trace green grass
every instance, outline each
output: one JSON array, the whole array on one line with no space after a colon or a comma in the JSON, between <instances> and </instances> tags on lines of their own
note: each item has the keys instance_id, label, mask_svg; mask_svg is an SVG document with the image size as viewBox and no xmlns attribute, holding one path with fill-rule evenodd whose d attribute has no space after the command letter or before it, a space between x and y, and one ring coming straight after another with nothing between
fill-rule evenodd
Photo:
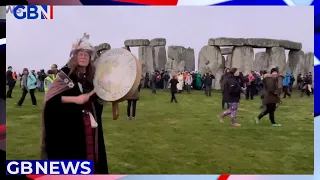
<instances>
[{"instance_id":1,"label":"green grass","mask_svg":"<svg viewBox=\"0 0 320 180\"><path fill-rule=\"evenodd\" d=\"M250 101L242 100L238 114L238 120L243 127L231 127L229 118L226 119L226 123L220 124L216 116L221 113L221 93L215 92L212 97L205 97L203 91L194 91L190 94L177 94L179 104L169 103L170 96L168 92L159 91L156 95L151 94L151 90L142 90L140 99L138 103L136 121L130 121L126 119L126 102L121 103L119 121L112 120L111 105L105 105L103 116L103 126L110 173L117 174L219 174L223 173L244 174L313 174L314 148L313 97L299 97L296 91L291 99L284 99L282 105L276 110L276 121L282 124L282 127L271 127L268 117L265 117L259 125L254 124L253 118L259 114L260 98ZM7 159L40 159L40 128L43 93L36 93L38 103L38 107L32 107L29 94L21 109L14 105L20 97L21 92L17 86L13 94L14 99L7 99Z\"/></svg>"}]
</instances>

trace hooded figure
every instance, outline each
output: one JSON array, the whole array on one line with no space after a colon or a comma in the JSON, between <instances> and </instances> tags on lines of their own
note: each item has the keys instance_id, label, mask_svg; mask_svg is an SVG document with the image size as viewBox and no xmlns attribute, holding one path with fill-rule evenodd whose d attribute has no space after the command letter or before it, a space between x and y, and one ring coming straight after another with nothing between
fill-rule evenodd
<instances>
[{"instance_id":1,"label":"hooded figure","mask_svg":"<svg viewBox=\"0 0 320 180\"><path fill-rule=\"evenodd\" d=\"M284 87L287 86L287 88L290 84L291 77L291 73L289 72L287 72L282 82L282 83Z\"/></svg>"},{"instance_id":2,"label":"hooded figure","mask_svg":"<svg viewBox=\"0 0 320 180\"><path fill-rule=\"evenodd\" d=\"M285 97L287 96L291 97L290 88L289 89L291 82L291 78L292 76L290 72L287 72L282 81L284 96L283 98L287 98ZM282 80L280 79L279 79L280 81Z\"/></svg>"},{"instance_id":3,"label":"hooded figure","mask_svg":"<svg viewBox=\"0 0 320 180\"><path fill-rule=\"evenodd\" d=\"M103 106L97 102L99 99L93 90L94 69L91 58L94 52L92 46L88 43L84 42L74 49L73 54L66 66L61 69L45 96L44 102L43 117L41 154L42 159L55 160L63 159L74 160L92 160L93 164L93 173L98 174L108 174L108 170L106 153L102 128L102 112Z\"/></svg>"}]
</instances>

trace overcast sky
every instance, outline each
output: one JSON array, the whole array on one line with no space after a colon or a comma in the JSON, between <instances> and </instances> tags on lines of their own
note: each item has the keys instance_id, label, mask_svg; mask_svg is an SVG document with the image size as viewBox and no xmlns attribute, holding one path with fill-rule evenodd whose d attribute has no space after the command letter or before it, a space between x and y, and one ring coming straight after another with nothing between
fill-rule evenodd
<instances>
[{"instance_id":1,"label":"overcast sky","mask_svg":"<svg viewBox=\"0 0 320 180\"><path fill-rule=\"evenodd\" d=\"M54 20L17 20L7 13L7 65L12 65L15 71L20 71L25 67L36 70L50 68L51 64L56 63L60 67L66 64L71 48L71 44L85 32L90 33L90 42L95 45L105 42L109 43L113 48L124 47L123 41L127 39L149 39L160 37L167 39L167 45L177 45L194 48L196 56L196 69L197 65L198 53L203 46L207 44L209 38L222 37L261 38L267 38L284 39L296 41L303 43L303 49L305 52L314 51L313 39L314 35L313 29L314 15L313 7L240 7L153 7L149 6L131 7L68 6L54 6ZM138 48L132 48L133 53L138 55Z\"/></svg>"}]
</instances>

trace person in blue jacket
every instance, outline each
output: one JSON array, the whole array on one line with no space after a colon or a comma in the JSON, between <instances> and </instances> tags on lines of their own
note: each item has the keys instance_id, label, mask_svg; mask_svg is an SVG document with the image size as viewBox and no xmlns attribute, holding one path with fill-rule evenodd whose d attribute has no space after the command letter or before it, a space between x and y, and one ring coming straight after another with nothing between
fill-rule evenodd
<instances>
[{"instance_id":1,"label":"person in blue jacket","mask_svg":"<svg viewBox=\"0 0 320 180\"><path fill-rule=\"evenodd\" d=\"M29 93L30 93L31 98L33 107L34 106L38 105L37 104L36 98L34 92L35 94L35 90L37 87L37 80L35 76L31 73L30 74L27 68L24 68L23 71L23 75L21 79L22 83L22 95L17 105L20 106L22 106L23 103L28 92Z\"/></svg>"},{"instance_id":2,"label":"person in blue jacket","mask_svg":"<svg viewBox=\"0 0 320 180\"><path fill-rule=\"evenodd\" d=\"M291 92L290 94L289 90L291 79L291 73L289 72L287 72L282 82L283 86L283 90L284 94L283 98L286 98L286 96L289 96L290 99L291 95Z\"/></svg>"}]
</instances>

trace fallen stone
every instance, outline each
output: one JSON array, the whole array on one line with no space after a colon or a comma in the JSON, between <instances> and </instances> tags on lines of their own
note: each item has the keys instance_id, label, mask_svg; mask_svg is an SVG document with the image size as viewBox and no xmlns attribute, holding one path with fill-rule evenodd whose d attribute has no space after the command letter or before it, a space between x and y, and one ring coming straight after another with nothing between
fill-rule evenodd
<instances>
[{"instance_id":1,"label":"fallen stone","mask_svg":"<svg viewBox=\"0 0 320 180\"><path fill-rule=\"evenodd\" d=\"M149 46L150 42L148 39L128 39L130 40L125 40L124 42L125 46L133 47L138 46Z\"/></svg>"},{"instance_id":2,"label":"fallen stone","mask_svg":"<svg viewBox=\"0 0 320 180\"><path fill-rule=\"evenodd\" d=\"M232 58L232 54L227 55L227 58L225 60L225 68L227 68L231 69L232 67L231 68Z\"/></svg>"},{"instance_id":3,"label":"fallen stone","mask_svg":"<svg viewBox=\"0 0 320 180\"><path fill-rule=\"evenodd\" d=\"M210 38L208 41L208 45L211 46L243 46L244 44L245 39L243 38L230 38L224 37L220 37L218 38Z\"/></svg>"},{"instance_id":4,"label":"fallen stone","mask_svg":"<svg viewBox=\"0 0 320 180\"><path fill-rule=\"evenodd\" d=\"M155 38L150 41L150 46L154 47L159 46L165 46L166 44L166 39L164 38Z\"/></svg>"},{"instance_id":5,"label":"fallen stone","mask_svg":"<svg viewBox=\"0 0 320 180\"><path fill-rule=\"evenodd\" d=\"M232 58L232 62L231 64L232 68L238 68L239 72L241 72L245 75L247 75L253 70L254 52L252 47L246 46L242 46L238 47L234 47L233 49Z\"/></svg>"},{"instance_id":6,"label":"fallen stone","mask_svg":"<svg viewBox=\"0 0 320 180\"><path fill-rule=\"evenodd\" d=\"M142 74L144 75L148 72L150 75L155 70L154 66L153 55L152 53L153 49L151 46L142 46L140 47L139 48L139 59L141 63L142 67Z\"/></svg>"},{"instance_id":7,"label":"fallen stone","mask_svg":"<svg viewBox=\"0 0 320 180\"><path fill-rule=\"evenodd\" d=\"M165 65L167 61L167 55L165 46L155 46L154 48L153 46L154 56L154 60L156 69L160 70L165 69Z\"/></svg>"},{"instance_id":8,"label":"fallen stone","mask_svg":"<svg viewBox=\"0 0 320 180\"><path fill-rule=\"evenodd\" d=\"M280 74L285 75L286 71L287 71L286 66L286 62L285 49L282 47L273 47L271 48L267 48L266 51L269 55L270 59L269 66L268 70L271 70L272 67L278 67L279 71Z\"/></svg>"},{"instance_id":9,"label":"fallen stone","mask_svg":"<svg viewBox=\"0 0 320 180\"><path fill-rule=\"evenodd\" d=\"M265 52L259 52L255 54L255 59L253 63L254 70L259 71L259 72L262 71L266 70L267 71L269 70L270 58L269 53Z\"/></svg>"},{"instance_id":10,"label":"fallen stone","mask_svg":"<svg viewBox=\"0 0 320 180\"><path fill-rule=\"evenodd\" d=\"M166 65L166 69L170 75L176 74L178 71L182 71L185 69L185 65L186 49L182 46L169 46L168 49L168 59Z\"/></svg>"},{"instance_id":11,"label":"fallen stone","mask_svg":"<svg viewBox=\"0 0 320 180\"><path fill-rule=\"evenodd\" d=\"M293 50L301 50L302 48L302 43L290 41L288 40L279 40L279 44L281 48L282 47L286 49Z\"/></svg>"},{"instance_id":12,"label":"fallen stone","mask_svg":"<svg viewBox=\"0 0 320 180\"><path fill-rule=\"evenodd\" d=\"M296 78L299 73L303 73L305 64L305 57L304 52L300 50L298 51L294 50L290 50L288 56L288 66L291 73L292 71L293 76ZM297 81L295 81L293 85L296 86Z\"/></svg>"},{"instance_id":13,"label":"fallen stone","mask_svg":"<svg viewBox=\"0 0 320 180\"><path fill-rule=\"evenodd\" d=\"M225 63L222 58L221 52L219 47L215 46L205 46L203 47L202 47L199 53L198 62L198 68L200 73L203 74L203 73L211 71L213 75L214 75L216 80L214 84L214 89L221 89L219 81L223 73L225 65Z\"/></svg>"},{"instance_id":14,"label":"fallen stone","mask_svg":"<svg viewBox=\"0 0 320 180\"><path fill-rule=\"evenodd\" d=\"M246 39L245 40L245 44L246 46L250 46L256 48L263 48L274 47L278 47L279 45L279 41L274 39L260 38L248 38Z\"/></svg>"},{"instance_id":15,"label":"fallen stone","mask_svg":"<svg viewBox=\"0 0 320 180\"><path fill-rule=\"evenodd\" d=\"M185 64L185 70L189 72L194 71L195 69L195 56L194 49L193 49L189 47L189 48L186 49Z\"/></svg>"},{"instance_id":16,"label":"fallen stone","mask_svg":"<svg viewBox=\"0 0 320 180\"><path fill-rule=\"evenodd\" d=\"M232 49L234 48L221 48L221 54L224 55L232 54Z\"/></svg>"}]
</instances>

